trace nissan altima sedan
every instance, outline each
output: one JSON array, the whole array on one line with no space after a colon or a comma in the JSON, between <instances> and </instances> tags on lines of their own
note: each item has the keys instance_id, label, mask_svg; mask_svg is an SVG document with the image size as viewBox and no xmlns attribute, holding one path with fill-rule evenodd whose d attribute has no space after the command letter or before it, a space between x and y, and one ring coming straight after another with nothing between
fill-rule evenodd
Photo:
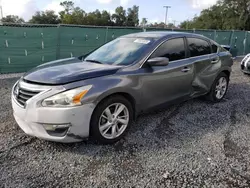
<instances>
[{"instance_id":1,"label":"nissan altima sedan","mask_svg":"<svg viewBox=\"0 0 250 188\"><path fill-rule=\"evenodd\" d=\"M12 92L12 103L15 120L24 132L29 135L48 140L60 142L75 142L90 138L100 143L108 144L116 142L126 134L132 122L140 113L197 97L204 96L211 101L218 102L222 100L227 92L231 70L233 62L231 54L215 42L202 36L194 34L173 32L143 32L120 37L81 57L63 59L47 63L39 66L26 73L14 86Z\"/></svg>"}]
</instances>

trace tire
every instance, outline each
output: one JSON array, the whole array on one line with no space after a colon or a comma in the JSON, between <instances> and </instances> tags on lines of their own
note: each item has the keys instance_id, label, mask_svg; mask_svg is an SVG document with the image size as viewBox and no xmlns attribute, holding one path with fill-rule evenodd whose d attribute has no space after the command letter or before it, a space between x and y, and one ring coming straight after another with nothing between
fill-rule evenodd
<instances>
[{"instance_id":1,"label":"tire","mask_svg":"<svg viewBox=\"0 0 250 188\"><path fill-rule=\"evenodd\" d=\"M220 102L224 98L226 94L228 89L229 79L228 75L224 74L226 73L221 72L217 77L212 85L210 92L206 95L206 99L210 101L215 103ZM217 84L218 84L220 79L223 79L223 77L226 81L226 85L225 92L222 93L224 93L222 97L219 97L215 94L217 94L216 89Z\"/></svg>"},{"instance_id":2,"label":"tire","mask_svg":"<svg viewBox=\"0 0 250 188\"><path fill-rule=\"evenodd\" d=\"M94 141L95 142L102 144L112 144L118 141L126 135L131 124L133 117L133 109L131 104L127 99L122 96L118 95L114 95L114 96L109 97L100 102L94 111L91 119L90 128L90 139ZM118 119L115 118L116 115L113 115L116 108L124 107L121 105L125 105L124 109L117 117ZM107 125L109 127L110 127L108 131L107 130L108 128L103 130L103 132L107 131L107 133L106 134L102 134L100 129ZM119 133L115 137L111 136L114 127L118 128L113 132ZM106 112L104 112L108 107L112 115L108 116ZM123 125L122 126L121 120L128 122L127 126ZM107 117L112 117L112 120L111 120ZM121 131L119 132L119 127ZM127 116L128 114L128 118L126 118ZM121 119L124 118L126 119ZM114 125L109 125L112 124Z\"/></svg>"}]
</instances>

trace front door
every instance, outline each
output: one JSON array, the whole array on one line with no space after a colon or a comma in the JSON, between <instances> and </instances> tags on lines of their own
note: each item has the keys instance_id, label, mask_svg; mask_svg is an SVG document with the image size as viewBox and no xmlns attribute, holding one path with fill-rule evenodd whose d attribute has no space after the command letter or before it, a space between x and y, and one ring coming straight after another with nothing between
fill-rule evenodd
<instances>
[{"instance_id":1,"label":"front door","mask_svg":"<svg viewBox=\"0 0 250 188\"><path fill-rule=\"evenodd\" d=\"M152 66L150 67L146 65L141 68L143 73L140 79L143 88L142 95L142 105L144 109L150 108L170 102L180 98L189 96L191 92L192 86L191 88L192 83L193 75L194 68L192 62L188 59L186 59L187 54L186 53L185 43L183 38L174 38L176 39L171 39L165 42L152 54L150 58L159 57L167 57L170 61L169 65L165 66Z\"/></svg>"}]
</instances>

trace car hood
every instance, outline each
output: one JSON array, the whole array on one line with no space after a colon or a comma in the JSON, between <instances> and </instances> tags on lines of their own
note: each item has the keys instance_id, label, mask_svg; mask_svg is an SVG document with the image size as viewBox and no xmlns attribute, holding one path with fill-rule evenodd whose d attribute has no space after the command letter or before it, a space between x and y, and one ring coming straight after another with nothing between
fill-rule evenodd
<instances>
[{"instance_id":1,"label":"car hood","mask_svg":"<svg viewBox=\"0 0 250 188\"><path fill-rule=\"evenodd\" d=\"M82 80L98 77L114 74L115 74L120 67L120 66L93 63L89 62L82 61L77 58L67 58L69 59L64 59L50 62L39 66L26 73L23 77L24 81L42 84L53 85L60 85L69 83Z\"/></svg>"}]
</instances>

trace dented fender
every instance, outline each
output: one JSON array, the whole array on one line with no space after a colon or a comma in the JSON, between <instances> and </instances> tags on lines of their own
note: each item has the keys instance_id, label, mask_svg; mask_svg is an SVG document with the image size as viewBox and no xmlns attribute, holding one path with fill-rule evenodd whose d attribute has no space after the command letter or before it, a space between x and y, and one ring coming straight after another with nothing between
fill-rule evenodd
<instances>
[{"instance_id":1,"label":"dented fender","mask_svg":"<svg viewBox=\"0 0 250 188\"><path fill-rule=\"evenodd\" d=\"M224 56L220 57L218 55L214 54L205 58L200 61L194 62L194 77L192 83L192 90L191 97L195 97L198 96L203 95L209 92L214 82L217 77L221 72L226 71L230 72L232 71L231 67L233 63L232 59L228 60L228 56L222 57ZM218 62L212 62L212 58L213 60L214 58L218 58Z\"/></svg>"}]
</instances>

